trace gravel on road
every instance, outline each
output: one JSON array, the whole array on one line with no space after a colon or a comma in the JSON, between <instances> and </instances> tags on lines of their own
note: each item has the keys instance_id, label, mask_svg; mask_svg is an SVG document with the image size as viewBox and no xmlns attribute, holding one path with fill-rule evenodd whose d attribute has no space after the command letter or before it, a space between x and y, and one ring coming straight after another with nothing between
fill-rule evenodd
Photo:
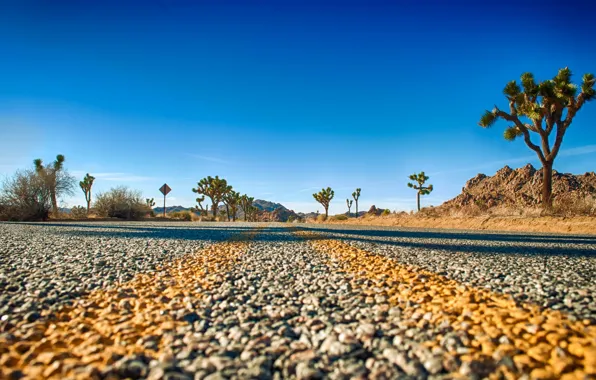
<instances>
[{"instance_id":1,"label":"gravel on road","mask_svg":"<svg viewBox=\"0 0 596 380\"><path fill-rule=\"evenodd\" d=\"M403 264L411 265L444 275L459 282L476 287L511 295L520 302L530 302L556 310L564 311L579 319L588 319L596 324L596 236L588 236L524 234L466 231L395 229L369 226L344 228L334 225L317 225L308 229L342 241L357 247L392 258Z\"/></svg>"},{"instance_id":2,"label":"gravel on road","mask_svg":"<svg viewBox=\"0 0 596 380\"><path fill-rule=\"evenodd\" d=\"M559 378L570 379L596 376L596 333L592 314L564 300L571 291L575 302L590 305L592 298L581 291L593 290L594 282L583 269L594 267L594 257L589 255L593 242L578 239L575 244L539 241L534 244L520 237L460 236L437 237L421 231L338 230L327 226L289 228L281 224L261 225L238 223L121 223L68 223L60 224L0 224L0 378L194 379L314 379L318 378L347 379ZM536 284L544 279L557 282L565 308L542 304L556 295L521 297L516 284ZM541 264L540 247L549 254L547 274L521 268L525 264ZM570 265L554 253L556 246L566 252ZM496 282L486 286L495 272L507 275ZM526 242L531 254L514 251ZM578 277L551 279L575 272ZM524 279L537 273L544 277ZM514 257L500 261L499 255Z\"/></svg>"}]
</instances>

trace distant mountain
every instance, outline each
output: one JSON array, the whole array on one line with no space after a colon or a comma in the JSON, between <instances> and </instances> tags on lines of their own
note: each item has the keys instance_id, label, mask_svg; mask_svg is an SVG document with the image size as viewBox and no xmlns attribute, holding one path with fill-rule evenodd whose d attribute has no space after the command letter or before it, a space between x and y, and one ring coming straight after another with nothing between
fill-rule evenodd
<instances>
[{"instance_id":1,"label":"distant mountain","mask_svg":"<svg viewBox=\"0 0 596 380\"><path fill-rule=\"evenodd\" d=\"M279 208L282 208L287 210L287 208L281 204L268 201L258 199L253 202L253 205L261 210L269 212L271 212Z\"/></svg>"},{"instance_id":2,"label":"distant mountain","mask_svg":"<svg viewBox=\"0 0 596 380\"><path fill-rule=\"evenodd\" d=\"M277 221L284 222L290 219L303 219L300 215L295 213L292 209L291 211L281 204L264 200L258 199L253 201L253 205L259 209L259 220L264 221ZM187 211L191 211L191 208L180 206L166 206L166 212ZM238 221L244 218L244 212L239 208L236 216ZM153 209L156 215L163 214L163 207L155 207ZM220 204L218 208L219 212L225 212L226 208L224 204ZM210 206L208 211L211 211Z\"/></svg>"},{"instance_id":3,"label":"distant mountain","mask_svg":"<svg viewBox=\"0 0 596 380\"><path fill-rule=\"evenodd\" d=\"M181 206L166 206L166 211L167 213L174 212L187 211L191 211L191 208L189 208ZM153 210L154 211L156 215L163 214L165 208L161 207L154 207Z\"/></svg>"}]
</instances>

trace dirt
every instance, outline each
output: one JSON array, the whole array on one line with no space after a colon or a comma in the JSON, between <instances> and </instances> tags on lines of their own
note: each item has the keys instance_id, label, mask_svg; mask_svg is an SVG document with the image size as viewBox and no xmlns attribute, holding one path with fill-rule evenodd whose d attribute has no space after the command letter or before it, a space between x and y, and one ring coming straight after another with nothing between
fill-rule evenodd
<instances>
[{"instance_id":1,"label":"dirt","mask_svg":"<svg viewBox=\"0 0 596 380\"><path fill-rule=\"evenodd\" d=\"M476 230L507 231L544 233L588 234L596 236L596 217L579 216L575 217L566 217L544 216L537 217L519 216L482 216L452 217L446 216L436 217L409 215L389 215L387 216L368 216L341 221L329 220L325 223L334 224L363 225L405 227Z\"/></svg>"}]
</instances>

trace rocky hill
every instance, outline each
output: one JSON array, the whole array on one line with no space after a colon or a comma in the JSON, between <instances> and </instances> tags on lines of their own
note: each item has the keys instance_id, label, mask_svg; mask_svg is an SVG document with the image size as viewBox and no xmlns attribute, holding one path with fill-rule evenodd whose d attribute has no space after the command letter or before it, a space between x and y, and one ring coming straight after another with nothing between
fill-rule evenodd
<instances>
[{"instance_id":1,"label":"rocky hill","mask_svg":"<svg viewBox=\"0 0 596 380\"><path fill-rule=\"evenodd\" d=\"M259 199L255 199L257 200L254 200L253 205L261 210L269 212L271 212L277 209L282 208L287 209L281 204L272 202L264 200Z\"/></svg>"},{"instance_id":2,"label":"rocky hill","mask_svg":"<svg viewBox=\"0 0 596 380\"><path fill-rule=\"evenodd\" d=\"M530 163L521 168L513 169L508 166L503 167L493 176L488 176L484 174L479 174L467 181L460 195L442 204L437 209L449 210L472 205L480 206L485 209L506 206L536 207L541 204L542 194L542 170L534 168ZM593 171L580 175L575 175L567 173L560 173L553 170L553 198L554 202L564 197L568 199L583 199L596 196L596 175Z\"/></svg>"}]
</instances>

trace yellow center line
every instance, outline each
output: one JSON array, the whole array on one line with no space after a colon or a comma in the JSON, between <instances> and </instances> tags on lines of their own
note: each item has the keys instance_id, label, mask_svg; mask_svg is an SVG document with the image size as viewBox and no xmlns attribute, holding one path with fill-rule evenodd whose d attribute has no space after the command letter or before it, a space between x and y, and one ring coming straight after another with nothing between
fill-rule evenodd
<instances>
[{"instance_id":1,"label":"yellow center line","mask_svg":"<svg viewBox=\"0 0 596 380\"><path fill-rule=\"evenodd\" d=\"M152 273L138 274L129 282L118 284L109 290L96 290L71 305L64 307L51 318L37 322L12 332L13 338L0 337L0 378L7 378L15 371L19 371L29 378L75 378L86 379L99 376L99 371L126 355L141 354L155 358L169 346L163 337L164 333L189 325L188 321L178 319L163 310L173 309L191 313L193 309L192 299L200 295L196 288L209 288L220 275L230 270L238 261L260 229L256 229L221 243L217 243L169 263Z\"/></svg>"},{"instance_id":2,"label":"yellow center line","mask_svg":"<svg viewBox=\"0 0 596 380\"><path fill-rule=\"evenodd\" d=\"M582 379L596 374L596 329L588 320L576 321L559 311L547 309L528 303L518 304L509 296L467 286L432 272L413 266L400 264L394 260L312 232L295 232L307 240L314 249L336 259L344 265L344 269L357 277L375 280L378 287L385 289L389 302L400 307L404 312L403 316L407 319L417 313L426 317L419 318L415 325L420 328L447 323L456 331L463 330L472 336L467 345L467 353L461 355L452 350L449 355L458 356L462 362L477 362L497 361L506 356L513 357L514 369L501 364L490 378L518 378L521 373L529 373L531 378L542 379ZM436 341L424 343L429 348L438 346L443 336L439 335ZM408 301L416 303L418 307L411 307Z\"/></svg>"}]
</instances>

